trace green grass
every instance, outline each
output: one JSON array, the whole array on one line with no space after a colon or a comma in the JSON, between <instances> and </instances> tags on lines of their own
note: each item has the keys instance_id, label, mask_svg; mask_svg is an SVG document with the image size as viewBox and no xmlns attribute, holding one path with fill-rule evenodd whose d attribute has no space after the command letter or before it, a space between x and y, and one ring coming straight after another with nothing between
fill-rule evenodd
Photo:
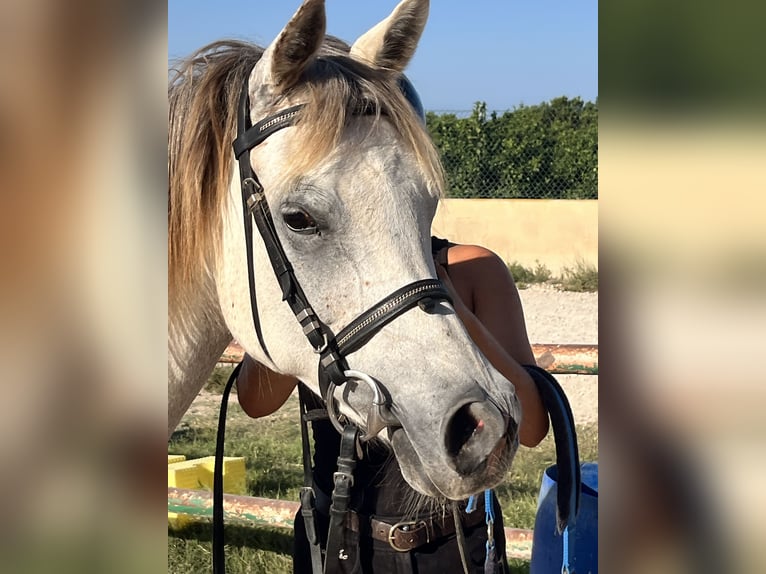
<instances>
[{"instance_id":1,"label":"green grass","mask_svg":"<svg viewBox=\"0 0 766 574\"><path fill-rule=\"evenodd\" d=\"M556 276L544 265L538 262L534 268L526 267L518 262L514 262L507 264L509 270L518 289L525 289L534 284L549 284L562 291L583 292L593 292L598 291L598 271L596 267L583 261L578 261L574 267L564 267L560 276Z\"/></svg>"},{"instance_id":2,"label":"green grass","mask_svg":"<svg viewBox=\"0 0 766 574\"><path fill-rule=\"evenodd\" d=\"M235 367L219 367L214 370L205 385L204 390L213 393L222 394L229 377ZM232 393L236 394L236 385L233 386Z\"/></svg>"},{"instance_id":3,"label":"green grass","mask_svg":"<svg viewBox=\"0 0 766 574\"><path fill-rule=\"evenodd\" d=\"M282 529L270 529L266 528L252 529L226 526L225 531L226 546L225 550L226 564L226 572L232 574L291 573L292 569L291 551L292 547L292 532ZM168 572L180 574L195 573L210 573L212 568L211 547L212 534L210 524L198 524L189 526L180 531L168 532Z\"/></svg>"},{"instance_id":4,"label":"green grass","mask_svg":"<svg viewBox=\"0 0 766 574\"><path fill-rule=\"evenodd\" d=\"M297 501L302 479L300 429L298 423L298 400L293 396L276 414L260 419L249 419L235 404L229 407L225 455L245 457L247 487L250 495ZM505 526L533 529L542 471L555 462L555 445L551 434L535 449L520 448L506 481L495 490L503 508ZM290 531L274 529L248 529L227 527L227 571L231 574L260 573L287 573L292 571L291 560L292 535ZM211 572L211 536L209 524L197 524L178 531L168 531L168 572L180 573ZM194 458L213 455L215 447L215 414L204 419L187 417L168 443L168 452ZM598 459L598 436L596 427L578 429L582 461ZM210 388L219 388L231 369L216 369ZM530 566L525 561L511 560L511 573L527 574Z\"/></svg>"}]
</instances>

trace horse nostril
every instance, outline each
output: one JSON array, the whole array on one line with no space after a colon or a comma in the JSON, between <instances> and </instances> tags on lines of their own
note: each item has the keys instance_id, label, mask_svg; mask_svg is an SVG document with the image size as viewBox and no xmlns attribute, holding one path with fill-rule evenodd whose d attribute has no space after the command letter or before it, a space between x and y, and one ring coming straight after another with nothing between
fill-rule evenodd
<instances>
[{"instance_id":1,"label":"horse nostril","mask_svg":"<svg viewBox=\"0 0 766 574\"><path fill-rule=\"evenodd\" d=\"M476 433L482 432L485 426L484 421L475 417L472 407L475 403L469 403L460 408L453 417L451 422L447 428L447 433L445 438L447 450L450 456L455 457L472 437Z\"/></svg>"},{"instance_id":2,"label":"horse nostril","mask_svg":"<svg viewBox=\"0 0 766 574\"><path fill-rule=\"evenodd\" d=\"M481 401L468 403L459 408L448 422L445 431L445 445L447 453L456 470L461 474L468 475L474 472L487 462L487 458L509 429L506 420L497 408L488 401Z\"/></svg>"}]
</instances>

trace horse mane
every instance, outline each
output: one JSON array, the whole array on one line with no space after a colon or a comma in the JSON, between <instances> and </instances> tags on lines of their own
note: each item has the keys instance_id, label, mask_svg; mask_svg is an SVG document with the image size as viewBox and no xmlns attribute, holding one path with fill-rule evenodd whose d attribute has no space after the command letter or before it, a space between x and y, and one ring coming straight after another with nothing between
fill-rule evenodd
<instances>
[{"instance_id":1,"label":"horse mane","mask_svg":"<svg viewBox=\"0 0 766 574\"><path fill-rule=\"evenodd\" d=\"M263 55L264 48L244 41L222 40L205 46L174 65L170 72L168 89L169 109L168 153L168 258L169 302L171 313L200 285L200 278L213 272L220 246L223 205L231 182L234 158L231 145L236 133L237 111L240 93L253 68ZM373 110L376 123L384 115L397 132L404 146L414 153L423 173L429 193L438 196L443 188L443 173L438 154L427 132L399 88L396 73L371 67L350 57L347 44L328 35L318 56L304 72L300 81L284 96L297 95L305 105L293 129L300 130L285 178L298 177L327 157L339 143L350 118L361 109ZM279 109L279 101L274 103L275 111Z\"/></svg>"},{"instance_id":2,"label":"horse mane","mask_svg":"<svg viewBox=\"0 0 766 574\"><path fill-rule=\"evenodd\" d=\"M242 41L225 40L209 44L179 62L171 69L168 88L169 114L168 137L168 281L169 309L174 311L184 298L186 288L199 282L195 280L200 272L210 272L208 246L215 245L221 205L230 181L233 157L230 145L236 131L237 104L243 84L248 78L251 70L263 54L263 48Z\"/></svg>"}]
</instances>

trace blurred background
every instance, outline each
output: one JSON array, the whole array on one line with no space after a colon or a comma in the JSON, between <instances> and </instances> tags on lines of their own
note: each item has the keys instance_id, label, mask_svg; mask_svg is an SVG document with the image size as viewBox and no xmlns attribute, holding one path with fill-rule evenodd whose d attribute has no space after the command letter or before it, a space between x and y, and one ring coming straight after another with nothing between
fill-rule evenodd
<instances>
[{"instance_id":1,"label":"blurred background","mask_svg":"<svg viewBox=\"0 0 766 574\"><path fill-rule=\"evenodd\" d=\"M766 469L764 454L766 379L758 358L764 349L766 318L766 242L763 195L766 190L766 73L758 58L766 46L760 28L766 14L763 4L742 1L730 3L632 1L600 5L599 243L602 280L600 293L602 374L600 387L602 495L600 533L601 563L608 572L760 572L765 555L761 544L766 498L758 478Z\"/></svg>"},{"instance_id":2,"label":"blurred background","mask_svg":"<svg viewBox=\"0 0 766 574\"><path fill-rule=\"evenodd\" d=\"M163 159L166 142L166 6L153 2L11 0L0 4L0 268L3 272L0 294L0 383L0 488L4 517L0 539L0 569L9 572L148 572L164 570L165 535L149 526L162 526L162 473L166 411L166 165Z\"/></svg>"},{"instance_id":3,"label":"blurred background","mask_svg":"<svg viewBox=\"0 0 766 574\"><path fill-rule=\"evenodd\" d=\"M7 572L164 571L166 519L161 500L165 417L166 263L166 166L162 160L166 143L167 7L150 2L11 0L0 5L0 259L3 274L0 308L3 398L0 404L0 483L4 508L0 560ZM600 6L599 160L601 357L600 433L602 566L603 572L760 572L765 550L762 544L766 498L759 482L765 471L764 356L766 249L764 193L766 189L766 69L763 65L765 6L752 1L710 2L631 1Z\"/></svg>"}]
</instances>

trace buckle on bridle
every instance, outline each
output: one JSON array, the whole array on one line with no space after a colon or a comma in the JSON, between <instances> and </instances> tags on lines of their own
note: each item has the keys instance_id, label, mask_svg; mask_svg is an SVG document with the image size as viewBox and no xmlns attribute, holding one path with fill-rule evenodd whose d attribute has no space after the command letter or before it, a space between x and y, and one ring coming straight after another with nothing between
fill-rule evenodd
<instances>
[{"instance_id":1,"label":"buckle on bridle","mask_svg":"<svg viewBox=\"0 0 766 574\"><path fill-rule=\"evenodd\" d=\"M263 200L264 196L264 190L261 184L255 179L251 177L248 177L242 180L242 185L243 189L246 187L250 188L248 191L248 195L246 199L246 206L249 213L252 213L259 202Z\"/></svg>"},{"instance_id":2,"label":"buckle on bridle","mask_svg":"<svg viewBox=\"0 0 766 574\"><path fill-rule=\"evenodd\" d=\"M325 332L322 332L323 341L322 345L316 348L312 347L313 350L315 354L323 354L327 349L329 345L329 343L327 335ZM333 359L337 361L337 358Z\"/></svg>"},{"instance_id":3,"label":"buckle on bridle","mask_svg":"<svg viewBox=\"0 0 766 574\"><path fill-rule=\"evenodd\" d=\"M333 475L333 484L337 484L338 479L344 480L348 483L349 487L354 487L354 478L352 474L345 472L334 472Z\"/></svg>"},{"instance_id":4,"label":"buckle on bridle","mask_svg":"<svg viewBox=\"0 0 766 574\"><path fill-rule=\"evenodd\" d=\"M422 524L426 530L426 543L430 543L430 534L426 522L422 520L415 520L413 521L406 521L398 522L390 527L388 535L388 542L393 549L399 552L406 552L412 549L410 548L401 548L397 546L395 536L398 531L405 533L409 532L411 528ZM409 541L414 543L414 540Z\"/></svg>"}]
</instances>

